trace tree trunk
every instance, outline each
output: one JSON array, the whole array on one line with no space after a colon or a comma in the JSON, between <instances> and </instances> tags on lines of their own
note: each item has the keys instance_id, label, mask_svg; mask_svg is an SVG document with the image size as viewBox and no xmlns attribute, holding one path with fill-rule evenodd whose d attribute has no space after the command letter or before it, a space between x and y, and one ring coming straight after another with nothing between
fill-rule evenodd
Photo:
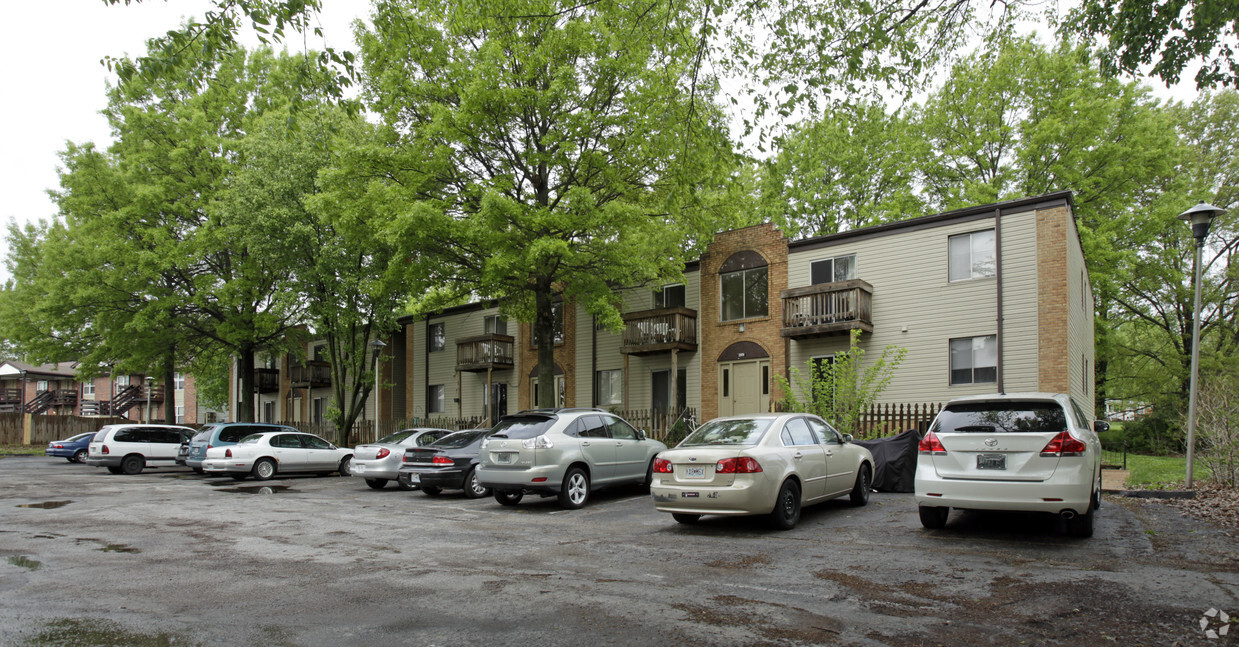
<instances>
[{"instance_id":1,"label":"tree trunk","mask_svg":"<svg viewBox=\"0 0 1239 647\"><path fill-rule=\"evenodd\" d=\"M255 375L254 366L256 353L252 347L247 347L241 351L238 360L238 370L239 384L237 396L237 422L255 422L254 411Z\"/></svg>"}]
</instances>

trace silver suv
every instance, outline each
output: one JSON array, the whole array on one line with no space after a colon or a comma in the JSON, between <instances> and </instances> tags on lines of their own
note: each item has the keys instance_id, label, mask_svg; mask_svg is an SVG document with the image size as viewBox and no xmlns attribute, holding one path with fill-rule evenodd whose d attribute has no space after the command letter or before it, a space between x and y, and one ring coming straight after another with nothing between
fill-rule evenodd
<instances>
[{"instance_id":1,"label":"silver suv","mask_svg":"<svg viewBox=\"0 0 1239 647\"><path fill-rule=\"evenodd\" d=\"M566 409L530 410L503 417L483 444L476 473L481 486L491 488L496 501L507 506L518 504L526 493L558 497L560 504L567 509L581 508L587 501L592 490L605 486L629 484L650 484L654 456L668 448L661 442L650 439L617 416L601 409Z\"/></svg>"}]
</instances>

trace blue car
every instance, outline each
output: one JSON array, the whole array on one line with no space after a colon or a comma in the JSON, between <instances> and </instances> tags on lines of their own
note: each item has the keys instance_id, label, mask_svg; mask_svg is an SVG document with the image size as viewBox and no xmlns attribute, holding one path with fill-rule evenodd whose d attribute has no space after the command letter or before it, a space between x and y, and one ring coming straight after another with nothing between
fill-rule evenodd
<instances>
[{"instance_id":1,"label":"blue car","mask_svg":"<svg viewBox=\"0 0 1239 647\"><path fill-rule=\"evenodd\" d=\"M46 455L66 458L69 462L83 463L86 459L88 446L96 432L88 432L76 435L68 439L51 441L45 451Z\"/></svg>"}]
</instances>

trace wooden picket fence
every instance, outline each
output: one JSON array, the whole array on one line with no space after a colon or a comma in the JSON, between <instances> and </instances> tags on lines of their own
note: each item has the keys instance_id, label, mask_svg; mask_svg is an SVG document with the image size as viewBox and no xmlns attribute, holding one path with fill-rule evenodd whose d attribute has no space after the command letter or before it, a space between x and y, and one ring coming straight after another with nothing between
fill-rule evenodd
<instances>
[{"instance_id":1,"label":"wooden picket fence","mask_svg":"<svg viewBox=\"0 0 1239 647\"><path fill-rule=\"evenodd\" d=\"M54 440L66 439L77 434L96 431L108 424L131 422L123 418L109 417L85 417L69 415L33 415L20 413L2 413L0 417L0 445L23 445L23 418L28 415L31 420L31 431L30 446L44 445Z\"/></svg>"}]
</instances>

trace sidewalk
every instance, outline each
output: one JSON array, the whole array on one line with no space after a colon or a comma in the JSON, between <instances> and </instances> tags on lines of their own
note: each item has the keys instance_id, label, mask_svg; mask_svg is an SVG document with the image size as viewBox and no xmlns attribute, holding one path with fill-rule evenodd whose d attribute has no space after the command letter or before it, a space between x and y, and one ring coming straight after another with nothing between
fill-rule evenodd
<instances>
[{"instance_id":1,"label":"sidewalk","mask_svg":"<svg viewBox=\"0 0 1239 647\"><path fill-rule=\"evenodd\" d=\"M1118 493L1127 489L1126 482L1129 475L1129 470L1124 470L1102 469L1102 491L1105 493Z\"/></svg>"}]
</instances>

